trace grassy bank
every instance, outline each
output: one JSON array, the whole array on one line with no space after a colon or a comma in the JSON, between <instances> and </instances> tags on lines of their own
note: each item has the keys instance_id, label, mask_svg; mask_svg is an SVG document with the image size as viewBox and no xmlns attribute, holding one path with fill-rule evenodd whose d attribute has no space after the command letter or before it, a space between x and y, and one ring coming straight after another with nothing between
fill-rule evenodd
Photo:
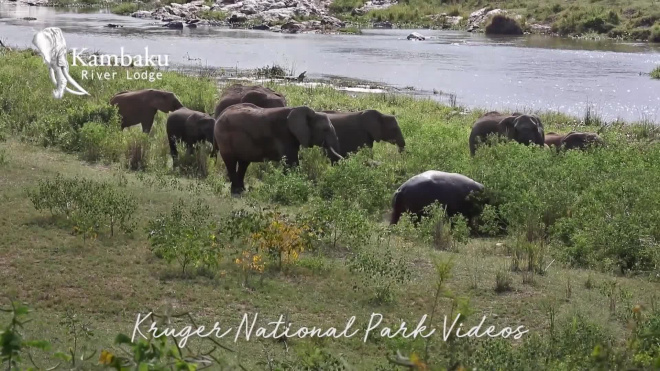
<instances>
[{"instance_id":1,"label":"grassy bank","mask_svg":"<svg viewBox=\"0 0 660 371\"><path fill-rule=\"evenodd\" d=\"M655 79L660 79L660 65L653 70L651 71L650 76Z\"/></svg>"},{"instance_id":2,"label":"grassy bank","mask_svg":"<svg viewBox=\"0 0 660 371\"><path fill-rule=\"evenodd\" d=\"M241 198L230 197L222 166L202 155L188 160L195 172L172 171L160 112L150 137L133 130L119 131L117 113L106 103L116 91L151 87L174 91L186 107L211 112L218 95L212 79L166 73L164 79L151 84L124 80L79 82L92 96L51 99L52 86L41 58L22 51L0 54L0 120L0 224L0 294L30 303L35 311L21 332L27 339L47 339L53 345L49 351L31 350L40 364L52 364L46 354L72 347L71 316L95 331L89 335L79 331L76 340L92 349L122 354L111 346L117 332L130 334L138 312L191 313L198 324L238 326L244 312L259 313L265 323L283 314L296 326L344 326L349 316L358 316L356 327L365 329L372 312L384 314L386 324L397 327L401 320L416 324L423 314L436 313L432 321L439 333L428 339L372 336L363 342L362 334L351 339L220 340L233 351L220 350L218 357L231 366L240 363L248 369L328 369L348 363L358 369L393 369L386 357L398 351L419 365L428 364L433 369L449 369L457 365L490 369L607 369L636 367L650 369L660 361L660 313L656 296L660 263L658 248L660 217L660 149L657 129L650 125L612 125L602 131L608 147L561 154L511 143L485 148L470 159L467 142L470 126L480 112L461 114L458 109L403 96L367 95L356 98L329 88L273 87L285 94L290 104L338 110L377 109L397 116L408 146L402 155L391 145L379 144L332 167L318 149L303 150L300 169L285 173L275 164L251 164L246 180L249 191ZM453 229L438 215L415 229L407 222L391 229L385 222L392 192L407 178L427 169L462 172L487 186L496 205L483 212L479 237L467 233L465 224L457 219ZM524 326L530 330L521 340L441 338L443 315L451 318L458 313L465 314L465 328L477 324L485 314L487 326ZM561 115L541 113L547 130L566 132L581 122ZM206 350L211 347L194 340L189 348ZM188 318L173 318L173 324L188 324ZM8 323L10 315L0 313L0 323ZM72 77L80 77L80 68L72 66ZM86 363L97 363L99 352Z\"/></svg>"},{"instance_id":3,"label":"grassy bank","mask_svg":"<svg viewBox=\"0 0 660 371\"><path fill-rule=\"evenodd\" d=\"M483 7L500 8L522 15L524 20L523 27L531 30L528 26L535 24L549 25L554 33L561 35L577 35L582 36L592 34L617 38L648 40L654 42L660 42L660 14L654 0L643 0L632 2L618 0L612 1L599 0L573 2L569 4L562 2L542 2L526 0L514 2L503 2L499 1L487 2L467 1L460 4L436 0L406 0L386 9L369 11L366 15L350 16L351 10L364 4L364 0L335 0L329 9L350 19L368 22L386 20L411 27L445 27L443 18L436 15L462 16L463 20L456 27L464 29L470 13Z\"/></svg>"}]
</instances>

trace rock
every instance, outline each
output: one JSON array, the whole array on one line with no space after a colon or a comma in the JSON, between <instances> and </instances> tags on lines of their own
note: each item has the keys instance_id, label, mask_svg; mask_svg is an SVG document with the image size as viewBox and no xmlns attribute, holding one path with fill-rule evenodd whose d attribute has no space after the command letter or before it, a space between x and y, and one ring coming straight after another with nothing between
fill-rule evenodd
<instances>
[{"instance_id":1,"label":"rock","mask_svg":"<svg viewBox=\"0 0 660 371\"><path fill-rule=\"evenodd\" d=\"M422 41L426 39L424 36L416 32L410 33L407 37L408 40L417 40Z\"/></svg>"},{"instance_id":2,"label":"rock","mask_svg":"<svg viewBox=\"0 0 660 371\"><path fill-rule=\"evenodd\" d=\"M286 8L286 4L285 3L280 1L281 2L277 2L270 4L269 10L270 9L279 9Z\"/></svg>"},{"instance_id":3,"label":"rock","mask_svg":"<svg viewBox=\"0 0 660 371\"><path fill-rule=\"evenodd\" d=\"M487 35L522 35L523 31L518 22L514 19L502 14L497 14L491 18L489 23L484 30Z\"/></svg>"},{"instance_id":4,"label":"rock","mask_svg":"<svg viewBox=\"0 0 660 371\"><path fill-rule=\"evenodd\" d=\"M256 30L262 30L266 31L272 29L267 25L263 24L261 25L257 25L252 27L251 29Z\"/></svg>"},{"instance_id":5,"label":"rock","mask_svg":"<svg viewBox=\"0 0 660 371\"><path fill-rule=\"evenodd\" d=\"M345 23L337 18L330 16L323 16L321 20L321 25L325 26L329 26L333 28L341 28L345 27Z\"/></svg>"},{"instance_id":6,"label":"rock","mask_svg":"<svg viewBox=\"0 0 660 371\"><path fill-rule=\"evenodd\" d=\"M166 24L162 26L165 27L172 29L183 29L183 23L179 21L175 21L173 22L169 22Z\"/></svg>"},{"instance_id":7,"label":"rock","mask_svg":"<svg viewBox=\"0 0 660 371\"><path fill-rule=\"evenodd\" d=\"M190 23L186 25L190 28L197 28L197 24L195 23Z\"/></svg>"},{"instance_id":8,"label":"rock","mask_svg":"<svg viewBox=\"0 0 660 371\"><path fill-rule=\"evenodd\" d=\"M534 33L548 34L552 33L552 27L549 25L535 24L531 24L530 26L530 30Z\"/></svg>"},{"instance_id":9,"label":"rock","mask_svg":"<svg viewBox=\"0 0 660 371\"><path fill-rule=\"evenodd\" d=\"M32 21L37 20L37 18L31 17L25 17L21 19L28 21Z\"/></svg>"},{"instance_id":10,"label":"rock","mask_svg":"<svg viewBox=\"0 0 660 371\"><path fill-rule=\"evenodd\" d=\"M393 27L392 23L388 21L385 21L381 22L377 22L373 24L374 29L375 28L388 29L392 29Z\"/></svg>"},{"instance_id":11,"label":"rock","mask_svg":"<svg viewBox=\"0 0 660 371\"><path fill-rule=\"evenodd\" d=\"M285 80L301 82L305 79L306 71L305 71L300 74L301 75L295 76L285 76L284 78Z\"/></svg>"},{"instance_id":12,"label":"rock","mask_svg":"<svg viewBox=\"0 0 660 371\"><path fill-rule=\"evenodd\" d=\"M296 33L303 30L305 28L302 24L295 21L289 21L281 26L282 33L283 32L292 33Z\"/></svg>"},{"instance_id":13,"label":"rock","mask_svg":"<svg viewBox=\"0 0 660 371\"><path fill-rule=\"evenodd\" d=\"M152 13L149 11L141 10L135 12L130 15L131 17L140 18L152 18Z\"/></svg>"},{"instance_id":14,"label":"rock","mask_svg":"<svg viewBox=\"0 0 660 371\"><path fill-rule=\"evenodd\" d=\"M519 15L510 14L506 11L501 9L491 9L487 7L486 8L482 8L470 14L468 18L467 25L467 32L473 32L485 28L486 22L499 15L506 16L510 19L518 19L523 18Z\"/></svg>"},{"instance_id":15,"label":"rock","mask_svg":"<svg viewBox=\"0 0 660 371\"><path fill-rule=\"evenodd\" d=\"M116 24L115 24L109 23L111 24L108 24L104 27L113 28L120 28L124 26Z\"/></svg>"},{"instance_id":16,"label":"rock","mask_svg":"<svg viewBox=\"0 0 660 371\"><path fill-rule=\"evenodd\" d=\"M270 31L275 32L281 32L281 26L274 26L270 28Z\"/></svg>"},{"instance_id":17,"label":"rock","mask_svg":"<svg viewBox=\"0 0 660 371\"><path fill-rule=\"evenodd\" d=\"M367 1L364 5L358 8L353 9L352 14L356 15L360 15L365 14L370 11L380 9L386 9L396 4L399 0L370 0L372 1Z\"/></svg>"}]
</instances>

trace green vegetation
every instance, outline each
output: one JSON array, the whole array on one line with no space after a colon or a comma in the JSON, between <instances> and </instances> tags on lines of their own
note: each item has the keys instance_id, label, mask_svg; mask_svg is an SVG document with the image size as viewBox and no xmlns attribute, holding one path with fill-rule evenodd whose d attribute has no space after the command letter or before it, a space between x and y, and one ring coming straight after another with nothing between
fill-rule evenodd
<instances>
[{"instance_id":1,"label":"green vegetation","mask_svg":"<svg viewBox=\"0 0 660 371\"><path fill-rule=\"evenodd\" d=\"M653 70L651 71L650 76L655 79L660 79L660 65Z\"/></svg>"},{"instance_id":2,"label":"green vegetation","mask_svg":"<svg viewBox=\"0 0 660 371\"><path fill-rule=\"evenodd\" d=\"M143 10L138 3L121 3L111 8L111 12L115 14L124 15L129 15L139 10Z\"/></svg>"},{"instance_id":3,"label":"green vegetation","mask_svg":"<svg viewBox=\"0 0 660 371\"><path fill-rule=\"evenodd\" d=\"M239 364L248 369L341 369L346 362L358 369L392 369L392 363L442 370L458 367L488 369L649 369L660 366L658 297L660 201L660 130L650 124L606 125L589 111L581 121L553 113L540 113L547 130L566 132L584 123L579 129L600 130L607 147L561 153L507 142L481 148L473 159L469 154L467 140L472 122L483 112L461 113L458 109L404 96L382 94L353 97L328 87L270 86L286 95L288 103L328 110L376 109L397 116L408 146L401 154L393 145L380 143L332 166L318 147L302 150L300 167L287 171L278 163L251 164L246 179L248 190L242 198L230 197L223 162L194 160L190 166L208 166L200 172L172 170L164 127L165 115L159 112L151 134L119 129L117 111L107 103L115 92L150 87L174 91L186 107L211 113L219 96L214 78L165 73L162 82L80 80L80 67L71 66L71 73L92 96L65 95L60 101L51 97L53 87L41 58L30 51L1 51L0 62L0 139L0 208L0 295L31 303L35 310L26 324L24 307L16 305L0 313L0 366L28 368L32 360L44 368L58 363L87 370L100 363L113 368L165 370L167 365L206 360L233 369ZM153 310L160 322L182 327L193 323L237 328L244 313L259 313L261 326L283 315L297 326L342 327L353 314L362 336L372 313L383 313L383 323L396 328L402 319L413 328L424 314L429 314L426 324L437 328L436 334L428 339L381 336L311 339L220 339L214 345L193 337L182 350L163 338L132 342L120 332L131 335L137 314ZM472 232L463 218L448 220L436 206L417 228L406 217L394 227L385 222L394 190L411 176L429 169L462 173L486 185L491 201ZM465 331L486 316L485 327L523 326L531 331L519 339L441 338L444 316L450 321L460 313Z\"/></svg>"},{"instance_id":4,"label":"green vegetation","mask_svg":"<svg viewBox=\"0 0 660 371\"><path fill-rule=\"evenodd\" d=\"M198 14L199 18L201 19L205 19L213 21L226 21L229 17L227 13L220 11L213 11L207 10L209 11L203 11Z\"/></svg>"},{"instance_id":5,"label":"green vegetation","mask_svg":"<svg viewBox=\"0 0 660 371\"><path fill-rule=\"evenodd\" d=\"M340 33L347 34L351 34L358 35L362 34L362 32L360 28L356 27L348 26L350 27L339 28L337 31Z\"/></svg>"},{"instance_id":6,"label":"green vegetation","mask_svg":"<svg viewBox=\"0 0 660 371\"><path fill-rule=\"evenodd\" d=\"M654 0L642 0L631 2L620 0L598 0L571 2L551 2L525 1L511 2L495 1L486 3L474 0L458 3L441 0L411 0L401 1L389 8L371 11L363 15L355 15L352 10L363 5L364 0L335 0L330 7L331 11L347 19L364 22L382 21L387 20L408 27L464 27L468 17L472 12L485 7L492 9L500 8L523 16L527 24L540 24L552 26L552 31L562 35L573 35L598 34L616 38L647 40L657 42L660 34L660 13ZM441 14L452 16L462 16L463 20L456 26L446 25Z\"/></svg>"}]
</instances>

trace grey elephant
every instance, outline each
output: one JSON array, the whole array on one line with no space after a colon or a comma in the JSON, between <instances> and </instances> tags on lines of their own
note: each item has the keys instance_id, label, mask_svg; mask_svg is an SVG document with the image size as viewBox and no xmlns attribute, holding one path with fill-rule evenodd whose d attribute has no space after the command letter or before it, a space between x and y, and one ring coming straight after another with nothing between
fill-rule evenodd
<instances>
[{"instance_id":1,"label":"grey elephant","mask_svg":"<svg viewBox=\"0 0 660 371\"><path fill-rule=\"evenodd\" d=\"M247 168L251 162L278 161L285 157L288 165L295 166L298 162L298 155L300 147L321 146L336 159L342 158L338 153L339 144L335 130L326 114L317 112L306 106L271 108L261 108L251 103L239 103L231 106L224 110L216 122L214 129L214 147L218 149L227 168L232 194L240 194L245 190L244 179Z\"/></svg>"},{"instance_id":2,"label":"grey elephant","mask_svg":"<svg viewBox=\"0 0 660 371\"><path fill-rule=\"evenodd\" d=\"M488 136L494 134L526 145L533 144L544 146L545 142L545 137L543 125L539 117L535 115L527 115L516 112L510 115L506 115L495 111L492 111L485 114L477 120L473 126L469 139L470 154L474 156L477 146L480 142L485 143Z\"/></svg>"},{"instance_id":3,"label":"grey elephant","mask_svg":"<svg viewBox=\"0 0 660 371\"><path fill-rule=\"evenodd\" d=\"M226 108L232 105L240 103L250 103L263 108L267 108L286 107L287 101L283 95L263 86L246 86L239 84L235 84L226 89L215 109L214 116L217 119Z\"/></svg>"},{"instance_id":4,"label":"grey elephant","mask_svg":"<svg viewBox=\"0 0 660 371\"><path fill-rule=\"evenodd\" d=\"M545 141L546 145L555 147L557 151L564 150L578 149L583 150L592 146L600 146L604 145L604 140L596 133L572 131L564 135L551 132L546 135Z\"/></svg>"},{"instance_id":5,"label":"grey elephant","mask_svg":"<svg viewBox=\"0 0 660 371\"><path fill-rule=\"evenodd\" d=\"M376 110L364 110L366 111L352 112L322 111L327 114L335 129L339 142L339 154L344 157L350 153L358 151L360 147L367 147L372 148L374 142L385 141L397 145L401 153L405 148L405 140L395 116L383 114Z\"/></svg>"},{"instance_id":6,"label":"grey elephant","mask_svg":"<svg viewBox=\"0 0 660 371\"><path fill-rule=\"evenodd\" d=\"M181 141L186 144L188 154L192 154L193 146L197 143L204 141L213 144L213 131L215 123L215 119L208 114L196 111L184 107L169 113L166 124L166 128L170 151L175 167L178 159L178 154L176 142ZM210 155L215 156L215 150Z\"/></svg>"},{"instance_id":7,"label":"grey elephant","mask_svg":"<svg viewBox=\"0 0 660 371\"><path fill-rule=\"evenodd\" d=\"M402 184L394 194L392 202L393 210L390 223L395 225L405 211L417 215L417 222L424 214L424 208L438 201L446 208L446 215L450 217L460 213L470 220L480 214L483 204L476 196L485 190L483 185L461 174L430 170L414 176ZM474 197L469 197L474 193Z\"/></svg>"},{"instance_id":8,"label":"grey elephant","mask_svg":"<svg viewBox=\"0 0 660 371\"><path fill-rule=\"evenodd\" d=\"M184 107L174 93L168 91L153 89L143 89L145 90L127 91L118 93L111 98L110 104L117 106L122 119L121 127L124 128L136 125L141 124L143 132L148 133L152 130L153 121L157 111L168 113Z\"/></svg>"}]
</instances>

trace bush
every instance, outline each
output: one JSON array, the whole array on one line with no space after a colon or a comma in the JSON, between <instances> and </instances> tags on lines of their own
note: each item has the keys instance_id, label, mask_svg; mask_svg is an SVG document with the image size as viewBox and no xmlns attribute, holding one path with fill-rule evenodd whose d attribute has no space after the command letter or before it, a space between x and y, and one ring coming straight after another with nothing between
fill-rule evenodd
<instances>
[{"instance_id":1,"label":"bush","mask_svg":"<svg viewBox=\"0 0 660 371\"><path fill-rule=\"evenodd\" d=\"M648 39L650 42L659 43L660 43L660 23L656 23L652 28L650 32L650 35Z\"/></svg>"},{"instance_id":2,"label":"bush","mask_svg":"<svg viewBox=\"0 0 660 371\"><path fill-rule=\"evenodd\" d=\"M147 231L151 245L151 250L155 255L169 263L175 261L180 265L182 274L189 274L188 268L192 267L196 268L203 267L209 269L216 268L221 259L219 241L216 235L217 227L212 221L212 215L209 207L199 200L193 205L187 205L180 199L173 207L169 214L162 214L148 223Z\"/></svg>"},{"instance_id":3,"label":"bush","mask_svg":"<svg viewBox=\"0 0 660 371\"><path fill-rule=\"evenodd\" d=\"M306 202L312 192L311 184L301 172L300 168L286 168L286 164L282 161L281 166L277 167L269 163L262 179L263 185L254 193L255 197L268 201L278 203L282 205L300 205Z\"/></svg>"},{"instance_id":4,"label":"bush","mask_svg":"<svg viewBox=\"0 0 660 371\"><path fill-rule=\"evenodd\" d=\"M560 17L553 25L553 31L557 32L563 35L576 34L582 34L592 32L600 34L605 34L612 30L621 22L618 13L612 10L608 10L598 7L587 7L571 6L561 13Z\"/></svg>"},{"instance_id":5,"label":"bush","mask_svg":"<svg viewBox=\"0 0 660 371\"><path fill-rule=\"evenodd\" d=\"M148 154L150 146L149 139L149 135L140 131L134 130L129 130L129 134L126 135L125 165L129 169L135 171L148 169Z\"/></svg>"},{"instance_id":6,"label":"bush","mask_svg":"<svg viewBox=\"0 0 660 371\"><path fill-rule=\"evenodd\" d=\"M411 273L404 258L395 258L392 247L379 245L377 246L368 246L351 255L347 261L350 272L360 274L361 278L362 288L372 292L372 298L375 303L384 303L391 302L395 299L396 285L404 283L410 279ZM354 289L360 289L356 285Z\"/></svg>"},{"instance_id":7,"label":"bush","mask_svg":"<svg viewBox=\"0 0 660 371\"><path fill-rule=\"evenodd\" d=\"M655 79L660 79L660 65L653 70L651 71L650 76Z\"/></svg>"},{"instance_id":8,"label":"bush","mask_svg":"<svg viewBox=\"0 0 660 371\"><path fill-rule=\"evenodd\" d=\"M122 15L129 15L139 10L140 10L140 8L139 4L135 3L121 3L111 8L111 12L115 14Z\"/></svg>"},{"instance_id":9,"label":"bush","mask_svg":"<svg viewBox=\"0 0 660 371\"><path fill-rule=\"evenodd\" d=\"M72 224L74 231L81 232L86 240L87 235L96 236L104 224L109 227L111 236L113 236L115 226L119 226L122 231L129 234L134 228L131 220L137 206L134 198L130 195L125 194L125 190L119 189L108 182L100 182L84 179L73 178L67 179L58 174L53 180L41 180L37 189L28 191L28 196L37 210L48 210L52 216L64 216Z\"/></svg>"}]
</instances>

